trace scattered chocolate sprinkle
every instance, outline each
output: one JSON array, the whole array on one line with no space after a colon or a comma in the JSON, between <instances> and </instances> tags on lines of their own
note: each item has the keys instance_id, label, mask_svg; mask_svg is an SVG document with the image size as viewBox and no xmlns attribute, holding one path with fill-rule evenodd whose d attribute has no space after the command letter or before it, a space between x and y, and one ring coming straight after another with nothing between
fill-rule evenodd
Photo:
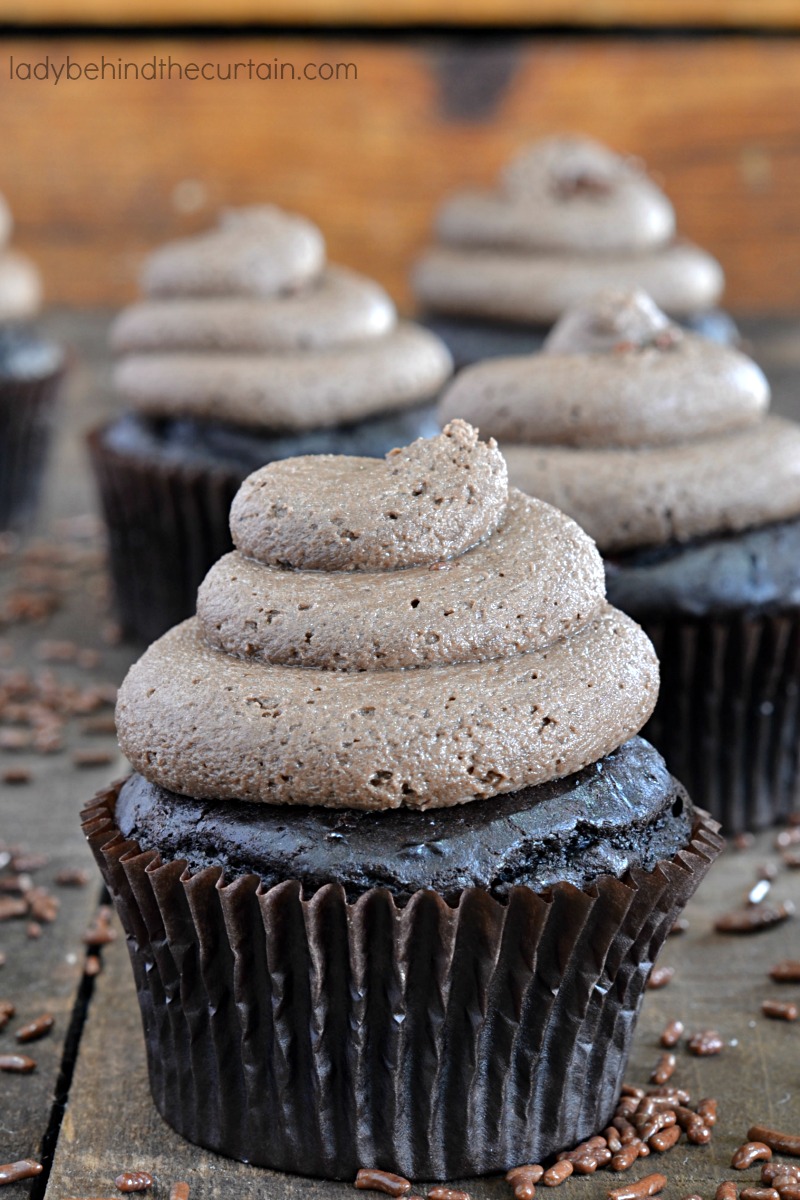
<instances>
[{"instance_id":1,"label":"scattered chocolate sprinkle","mask_svg":"<svg viewBox=\"0 0 800 1200\"><path fill-rule=\"evenodd\" d=\"M54 1018L52 1014L48 1013L43 1013L38 1017L22 1026L16 1033L16 1040L21 1043L25 1043L37 1040L46 1035L52 1028L54 1024Z\"/></svg>"},{"instance_id":2,"label":"scattered chocolate sprinkle","mask_svg":"<svg viewBox=\"0 0 800 1200\"><path fill-rule=\"evenodd\" d=\"M702 1197L698 1194L690 1194L685 1196L680 1199L682 1200L702 1200Z\"/></svg>"},{"instance_id":3,"label":"scattered chocolate sprinkle","mask_svg":"<svg viewBox=\"0 0 800 1200\"><path fill-rule=\"evenodd\" d=\"M620 1172L628 1170L639 1157L638 1147L639 1145L639 1139L629 1142L613 1155L610 1163L612 1170Z\"/></svg>"},{"instance_id":4,"label":"scattered chocolate sprinkle","mask_svg":"<svg viewBox=\"0 0 800 1200\"><path fill-rule=\"evenodd\" d=\"M666 1048L671 1048L675 1046L683 1035L685 1027L681 1021L677 1020L673 1020L666 1025L660 1037L660 1044Z\"/></svg>"},{"instance_id":5,"label":"scattered chocolate sprinkle","mask_svg":"<svg viewBox=\"0 0 800 1200\"><path fill-rule=\"evenodd\" d=\"M763 1015L769 1018L787 1021L793 1021L797 1020L798 1014L798 1007L796 1003L788 1001L782 1001L771 999L766 999L762 1002L761 1009Z\"/></svg>"},{"instance_id":6,"label":"scattered chocolate sprinkle","mask_svg":"<svg viewBox=\"0 0 800 1200\"><path fill-rule=\"evenodd\" d=\"M0 967L4 966L6 961L6 957L5 952L0 951Z\"/></svg>"},{"instance_id":7,"label":"scattered chocolate sprinkle","mask_svg":"<svg viewBox=\"0 0 800 1200\"><path fill-rule=\"evenodd\" d=\"M39 922L33 921L29 921L26 927L26 937L30 940L37 940L42 936L43 928Z\"/></svg>"},{"instance_id":8,"label":"scattered chocolate sprinkle","mask_svg":"<svg viewBox=\"0 0 800 1200\"><path fill-rule=\"evenodd\" d=\"M653 968L647 983L647 989L654 990L661 989L669 984L673 978L675 973L675 969L668 966L657 966Z\"/></svg>"},{"instance_id":9,"label":"scattered chocolate sprinkle","mask_svg":"<svg viewBox=\"0 0 800 1200\"><path fill-rule=\"evenodd\" d=\"M28 912L28 905L26 899L19 899L12 897L0 896L0 921L27 916Z\"/></svg>"},{"instance_id":10,"label":"scattered chocolate sprinkle","mask_svg":"<svg viewBox=\"0 0 800 1200\"><path fill-rule=\"evenodd\" d=\"M794 912L794 905L789 901L773 906L763 904L755 905L746 909L732 911L724 914L715 920L714 929L720 933L743 934L758 932L772 927L791 917Z\"/></svg>"},{"instance_id":11,"label":"scattered chocolate sprinkle","mask_svg":"<svg viewBox=\"0 0 800 1200\"><path fill-rule=\"evenodd\" d=\"M181 1181L172 1184L169 1195L169 1200L189 1200L190 1192L189 1184L185 1182Z\"/></svg>"},{"instance_id":12,"label":"scattered chocolate sprinkle","mask_svg":"<svg viewBox=\"0 0 800 1200\"><path fill-rule=\"evenodd\" d=\"M37 1176L42 1172L43 1168L41 1164L29 1158L12 1163L0 1165L0 1185L10 1184Z\"/></svg>"},{"instance_id":13,"label":"scattered chocolate sprinkle","mask_svg":"<svg viewBox=\"0 0 800 1200\"><path fill-rule=\"evenodd\" d=\"M786 829L780 831L775 840L775 848L779 850L789 848L796 845L800 845L800 826Z\"/></svg>"},{"instance_id":14,"label":"scattered chocolate sprinkle","mask_svg":"<svg viewBox=\"0 0 800 1200\"><path fill-rule=\"evenodd\" d=\"M652 1196L661 1191L666 1186L667 1180L663 1174L655 1173L644 1177L637 1182L617 1189L611 1189L606 1193L609 1200L641 1200L641 1198Z\"/></svg>"},{"instance_id":15,"label":"scattered chocolate sprinkle","mask_svg":"<svg viewBox=\"0 0 800 1200\"><path fill-rule=\"evenodd\" d=\"M113 715L101 715L87 717L83 722L81 726L81 732L87 735L116 735L116 723Z\"/></svg>"},{"instance_id":16,"label":"scattered chocolate sprinkle","mask_svg":"<svg viewBox=\"0 0 800 1200\"><path fill-rule=\"evenodd\" d=\"M56 885L66 887L84 887L89 881L89 873L83 868L68 868L60 869L55 877L55 881Z\"/></svg>"},{"instance_id":17,"label":"scattered chocolate sprinkle","mask_svg":"<svg viewBox=\"0 0 800 1200\"><path fill-rule=\"evenodd\" d=\"M788 959L780 961L774 965L770 971L770 977L777 982L800 983L800 960L793 960Z\"/></svg>"},{"instance_id":18,"label":"scattered chocolate sprinkle","mask_svg":"<svg viewBox=\"0 0 800 1200\"><path fill-rule=\"evenodd\" d=\"M30 783L32 777L29 769L22 767L7 768L2 773L2 782L8 785L24 785Z\"/></svg>"},{"instance_id":19,"label":"scattered chocolate sprinkle","mask_svg":"<svg viewBox=\"0 0 800 1200\"><path fill-rule=\"evenodd\" d=\"M149 1189L153 1183L153 1179L147 1172L139 1171L124 1171L115 1177L115 1185L119 1191L125 1193L140 1192Z\"/></svg>"},{"instance_id":20,"label":"scattered chocolate sprinkle","mask_svg":"<svg viewBox=\"0 0 800 1200\"><path fill-rule=\"evenodd\" d=\"M715 1195L715 1200L737 1200L737 1185L731 1181L723 1181L717 1188Z\"/></svg>"},{"instance_id":21,"label":"scattered chocolate sprinkle","mask_svg":"<svg viewBox=\"0 0 800 1200\"><path fill-rule=\"evenodd\" d=\"M717 1108L718 1110L717 1100L713 1098L705 1098L700 1100L697 1107L697 1112L706 1126L713 1127L717 1121Z\"/></svg>"},{"instance_id":22,"label":"scattered chocolate sprinkle","mask_svg":"<svg viewBox=\"0 0 800 1200\"><path fill-rule=\"evenodd\" d=\"M651 1082L657 1084L664 1084L670 1079L676 1068L677 1062L674 1054L670 1053L664 1053L660 1057L650 1076Z\"/></svg>"},{"instance_id":23,"label":"scattered chocolate sprinkle","mask_svg":"<svg viewBox=\"0 0 800 1200\"><path fill-rule=\"evenodd\" d=\"M442 1185L438 1185L429 1189L428 1194L428 1200L470 1200L469 1194L461 1190L453 1189Z\"/></svg>"},{"instance_id":24,"label":"scattered chocolate sprinkle","mask_svg":"<svg viewBox=\"0 0 800 1200\"><path fill-rule=\"evenodd\" d=\"M800 1157L800 1135L783 1133L763 1125L754 1125L748 1131L748 1140L763 1142L775 1152Z\"/></svg>"},{"instance_id":25,"label":"scattered chocolate sprinkle","mask_svg":"<svg viewBox=\"0 0 800 1200\"><path fill-rule=\"evenodd\" d=\"M535 1186L541 1179L544 1173L544 1168L539 1164L526 1164L511 1169L506 1173L505 1180L511 1184L515 1200L533 1200L535 1193Z\"/></svg>"},{"instance_id":26,"label":"scattered chocolate sprinkle","mask_svg":"<svg viewBox=\"0 0 800 1200\"><path fill-rule=\"evenodd\" d=\"M94 977L98 975L102 968L101 959L95 954L89 954L86 958L84 970L85 976Z\"/></svg>"},{"instance_id":27,"label":"scattered chocolate sprinkle","mask_svg":"<svg viewBox=\"0 0 800 1200\"><path fill-rule=\"evenodd\" d=\"M36 646L36 652L39 659L44 662L73 662L78 652L78 648L75 642L66 640L59 641L55 640L40 640Z\"/></svg>"},{"instance_id":28,"label":"scattered chocolate sprinkle","mask_svg":"<svg viewBox=\"0 0 800 1200\"><path fill-rule=\"evenodd\" d=\"M732 1157L731 1166L738 1170L748 1169L755 1161L769 1161L772 1157L772 1151L768 1145L759 1141L750 1141L737 1148Z\"/></svg>"},{"instance_id":29,"label":"scattered chocolate sprinkle","mask_svg":"<svg viewBox=\"0 0 800 1200\"><path fill-rule=\"evenodd\" d=\"M689 922L687 918L683 916L677 918L670 929L668 936L674 936L683 934L687 932L689 928Z\"/></svg>"},{"instance_id":30,"label":"scattered chocolate sprinkle","mask_svg":"<svg viewBox=\"0 0 800 1200\"><path fill-rule=\"evenodd\" d=\"M751 848L755 841L753 833L744 832L736 835L733 839L732 844L735 849L739 851L743 851Z\"/></svg>"},{"instance_id":31,"label":"scattered chocolate sprinkle","mask_svg":"<svg viewBox=\"0 0 800 1200\"><path fill-rule=\"evenodd\" d=\"M394 1197L405 1196L411 1189L411 1184L409 1180L396 1174L378 1169L369 1169L363 1168L358 1171L355 1181L355 1188L379 1191Z\"/></svg>"},{"instance_id":32,"label":"scattered chocolate sprinkle","mask_svg":"<svg viewBox=\"0 0 800 1200\"><path fill-rule=\"evenodd\" d=\"M560 1185L573 1174L574 1168L573 1163L567 1159L565 1159L556 1163L545 1171L542 1180L543 1186L551 1187L555 1187Z\"/></svg>"},{"instance_id":33,"label":"scattered chocolate sprinkle","mask_svg":"<svg viewBox=\"0 0 800 1200\"><path fill-rule=\"evenodd\" d=\"M28 890L25 896L28 905L30 914L35 920L50 923L56 919L60 906L60 900L53 894L49 892L44 888L39 887Z\"/></svg>"},{"instance_id":34,"label":"scattered chocolate sprinkle","mask_svg":"<svg viewBox=\"0 0 800 1200\"><path fill-rule=\"evenodd\" d=\"M714 1030L697 1031L688 1039L688 1049L694 1056L711 1056L720 1053L724 1047L724 1042L720 1034Z\"/></svg>"},{"instance_id":35,"label":"scattered chocolate sprinkle","mask_svg":"<svg viewBox=\"0 0 800 1200\"><path fill-rule=\"evenodd\" d=\"M660 1130L650 1137L648 1144L657 1151L662 1153L671 1148L680 1139L681 1129L676 1125Z\"/></svg>"},{"instance_id":36,"label":"scattered chocolate sprinkle","mask_svg":"<svg viewBox=\"0 0 800 1200\"><path fill-rule=\"evenodd\" d=\"M789 869L796 869L800 868L800 851L785 851L782 855L782 861L785 867Z\"/></svg>"},{"instance_id":37,"label":"scattered chocolate sprinkle","mask_svg":"<svg viewBox=\"0 0 800 1200\"><path fill-rule=\"evenodd\" d=\"M6 1054L0 1054L0 1071L4 1071L12 1073L21 1073L26 1074L32 1072L36 1067L36 1062L28 1056L21 1054L10 1053Z\"/></svg>"},{"instance_id":38,"label":"scattered chocolate sprinkle","mask_svg":"<svg viewBox=\"0 0 800 1200\"><path fill-rule=\"evenodd\" d=\"M756 1186L750 1186L742 1189L740 1193L740 1200L780 1200L779 1194L775 1189Z\"/></svg>"},{"instance_id":39,"label":"scattered chocolate sprinkle","mask_svg":"<svg viewBox=\"0 0 800 1200\"><path fill-rule=\"evenodd\" d=\"M81 768L88 768L109 765L114 762L115 754L109 751L90 749L77 749L71 754L71 759L74 766Z\"/></svg>"},{"instance_id":40,"label":"scattered chocolate sprinkle","mask_svg":"<svg viewBox=\"0 0 800 1200\"><path fill-rule=\"evenodd\" d=\"M786 1177L800 1183L800 1167L772 1160L764 1163L761 1169L761 1181L766 1184L777 1184L780 1178Z\"/></svg>"}]
</instances>

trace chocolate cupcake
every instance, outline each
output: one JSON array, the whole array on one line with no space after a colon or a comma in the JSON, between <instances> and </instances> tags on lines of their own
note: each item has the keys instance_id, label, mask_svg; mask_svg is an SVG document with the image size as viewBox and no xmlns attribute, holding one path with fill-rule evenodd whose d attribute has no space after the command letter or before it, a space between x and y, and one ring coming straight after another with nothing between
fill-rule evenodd
<instances>
[{"instance_id":1,"label":"chocolate cupcake","mask_svg":"<svg viewBox=\"0 0 800 1200\"><path fill-rule=\"evenodd\" d=\"M316 227L304 219L267 206L227 211L212 232L167 245L148 258L141 280L146 299L121 313L112 330L111 343L118 356L113 386L130 411L89 438L110 537L111 565L120 617L126 634L148 641L193 612L195 593L207 570L231 545L226 522L231 502L242 479L265 462L303 454L346 452L380 456L396 445L437 432L433 403L452 366L447 349L433 334L399 319L392 301L378 285L344 268L326 265L324 239Z\"/></svg>"},{"instance_id":2,"label":"chocolate cupcake","mask_svg":"<svg viewBox=\"0 0 800 1200\"><path fill-rule=\"evenodd\" d=\"M675 236L675 215L670 201L646 175L639 161L621 157L588 137L549 137L523 150L504 170L497 190L459 192L442 206L436 225L439 244L425 253L414 271L413 284L424 323L447 341L458 367L490 357L538 351L551 325L573 304L606 287L644 288L667 313L725 343L737 337L731 318L714 308L722 292L724 280L720 265L704 251Z\"/></svg>"},{"instance_id":3,"label":"chocolate cupcake","mask_svg":"<svg viewBox=\"0 0 800 1200\"><path fill-rule=\"evenodd\" d=\"M199 593L197 615L157 641L131 670L119 693L119 741L136 774L100 795L84 811L84 829L125 927L141 1006L154 1100L164 1117L188 1139L254 1164L334 1178L351 1178L362 1165L437 1179L499 1171L549 1154L602 1128L613 1114L645 981L663 940L721 846L715 829L637 733L655 703L659 674L652 647L638 626L606 603L601 560L589 538L565 515L510 488L500 452L458 420L437 437L375 459L324 456L272 463L245 480L231 511L235 550L212 568Z\"/></svg>"},{"instance_id":4,"label":"chocolate cupcake","mask_svg":"<svg viewBox=\"0 0 800 1200\"><path fill-rule=\"evenodd\" d=\"M64 366L64 351L37 331L33 323L41 308L41 288L38 274L29 260L8 248L12 227L11 213L0 195L0 530L19 530L29 527L36 512L49 442L54 406Z\"/></svg>"},{"instance_id":5,"label":"chocolate cupcake","mask_svg":"<svg viewBox=\"0 0 800 1200\"><path fill-rule=\"evenodd\" d=\"M465 370L442 400L442 419L461 413L502 442L513 484L568 511L596 541L605 558L609 599L644 625L662 660L662 684L656 711L645 731L695 798L731 831L761 828L787 816L798 808L800 721L800 425L768 414L769 386L758 365L733 348L715 344L675 326L643 293L605 292L568 312L552 331L541 354L489 362Z\"/></svg>"}]
</instances>

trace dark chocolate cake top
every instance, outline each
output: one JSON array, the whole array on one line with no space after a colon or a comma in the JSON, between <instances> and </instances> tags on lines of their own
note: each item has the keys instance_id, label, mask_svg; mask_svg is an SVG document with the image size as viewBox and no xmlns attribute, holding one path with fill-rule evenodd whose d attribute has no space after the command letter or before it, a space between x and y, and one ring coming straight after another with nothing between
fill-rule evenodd
<instances>
[{"instance_id":1,"label":"dark chocolate cake top","mask_svg":"<svg viewBox=\"0 0 800 1200\"><path fill-rule=\"evenodd\" d=\"M427 887L452 900L466 887L483 887L502 897L516 884L541 890L561 880L584 888L602 874L622 875L633 866L648 869L686 844L692 827L692 807L681 786L671 777L660 755L638 736L575 775L490 800L426 812L357 812L317 807L292 809L236 803L220 806L177 795L134 775L124 786L117 803L116 819L124 835L136 838L144 849L157 848L165 860L185 860L193 872L212 866L222 866L226 880L253 872L268 886L290 879L300 879L307 896L329 882L341 883L352 899L373 887L385 887L401 898Z\"/></svg>"}]
</instances>

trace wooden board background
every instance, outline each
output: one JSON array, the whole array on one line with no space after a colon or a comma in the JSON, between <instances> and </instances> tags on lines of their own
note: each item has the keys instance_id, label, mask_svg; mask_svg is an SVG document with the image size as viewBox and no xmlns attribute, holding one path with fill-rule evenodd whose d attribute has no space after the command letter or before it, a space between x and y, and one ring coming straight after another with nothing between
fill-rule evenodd
<instances>
[{"instance_id":1,"label":"wooden board background","mask_svg":"<svg viewBox=\"0 0 800 1200\"><path fill-rule=\"evenodd\" d=\"M794 0L499 0L493 4L483 0L226 0L161 0L117 0L110 4L101 0L5 0L0 12L6 20L21 22L72 21L105 25L134 22L173 23L257 21L270 23L381 24L447 23L473 25L565 23L571 25L609 26L621 24L785 28L800 26L800 12Z\"/></svg>"},{"instance_id":2,"label":"wooden board background","mask_svg":"<svg viewBox=\"0 0 800 1200\"><path fill-rule=\"evenodd\" d=\"M379 278L408 307L407 269L428 236L434 210L445 192L464 183L489 182L508 155L526 140L557 130L585 130L622 150L645 156L676 202L682 230L718 255L728 271L728 304L738 311L771 312L800 308L800 41L790 38L527 38L458 39L434 35L422 38L216 38L8 37L0 41L0 185L18 217L16 244L37 258L51 303L119 304L133 296L136 265L148 246L208 224L219 205L271 200L306 213L324 226L332 256ZM172 59L175 63L258 61L356 63L357 80L260 82L142 81L23 82L9 79L9 61L63 63L67 55L80 63Z\"/></svg>"}]
</instances>

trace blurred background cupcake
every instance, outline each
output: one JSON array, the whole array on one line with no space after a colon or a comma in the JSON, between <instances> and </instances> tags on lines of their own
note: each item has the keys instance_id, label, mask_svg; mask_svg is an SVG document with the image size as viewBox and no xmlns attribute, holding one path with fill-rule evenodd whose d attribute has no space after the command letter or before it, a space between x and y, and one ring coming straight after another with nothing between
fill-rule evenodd
<instances>
[{"instance_id":1,"label":"blurred background cupcake","mask_svg":"<svg viewBox=\"0 0 800 1200\"><path fill-rule=\"evenodd\" d=\"M91 435L90 447L110 537L111 563L118 609L126 634L149 640L191 612L198 585L212 563L231 547L226 515L239 484L257 465L300 454L345 452L377 457L398 444L437 432L434 402L452 367L445 344L427 330L399 319L393 302L380 286L345 268L326 264L324 237L313 223L270 206L225 211L216 230L164 246L148 258L141 279L146 299L124 311L113 325L110 344L118 356L112 384L129 412Z\"/></svg>"},{"instance_id":2,"label":"blurred background cupcake","mask_svg":"<svg viewBox=\"0 0 800 1200\"><path fill-rule=\"evenodd\" d=\"M458 366L490 356L538 350L548 329L567 307L606 286L643 287L667 313L721 341L736 336L732 320L714 308L722 293L725 278L714 257L677 236L673 205L646 173L640 161L619 155L587 136L553 136L525 148L506 166L495 189L458 191L442 205L435 224L438 244L426 250L413 272L412 284L424 322L448 342Z\"/></svg>"},{"instance_id":3,"label":"blurred background cupcake","mask_svg":"<svg viewBox=\"0 0 800 1200\"><path fill-rule=\"evenodd\" d=\"M38 271L27 258L11 249L12 217L4 198L0 194L0 530L17 530L29 527L35 515L49 445L54 406L64 368L64 354L60 347L39 332L34 323L43 302Z\"/></svg>"},{"instance_id":4,"label":"blurred background cupcake","mask_svg":"<svg viewBox=\"0 0 800 1200\"><path fill-rule=\"evenodd\" d=\"M556 324L540 354L499 359L467 368L446 392L441 407L443 421L460 414L500 440L515 485L566 510L595 539L605 559L610 600L643 624L659 652L663 679L658 704L646 732L697 800L731 831L763 827L796 811L800 797L800 481L800 424L768 414L770 388L759 367L739 350L710 341L671 322L645 293L607 291L573 307Z\"/></svg>"}]
</instances>

